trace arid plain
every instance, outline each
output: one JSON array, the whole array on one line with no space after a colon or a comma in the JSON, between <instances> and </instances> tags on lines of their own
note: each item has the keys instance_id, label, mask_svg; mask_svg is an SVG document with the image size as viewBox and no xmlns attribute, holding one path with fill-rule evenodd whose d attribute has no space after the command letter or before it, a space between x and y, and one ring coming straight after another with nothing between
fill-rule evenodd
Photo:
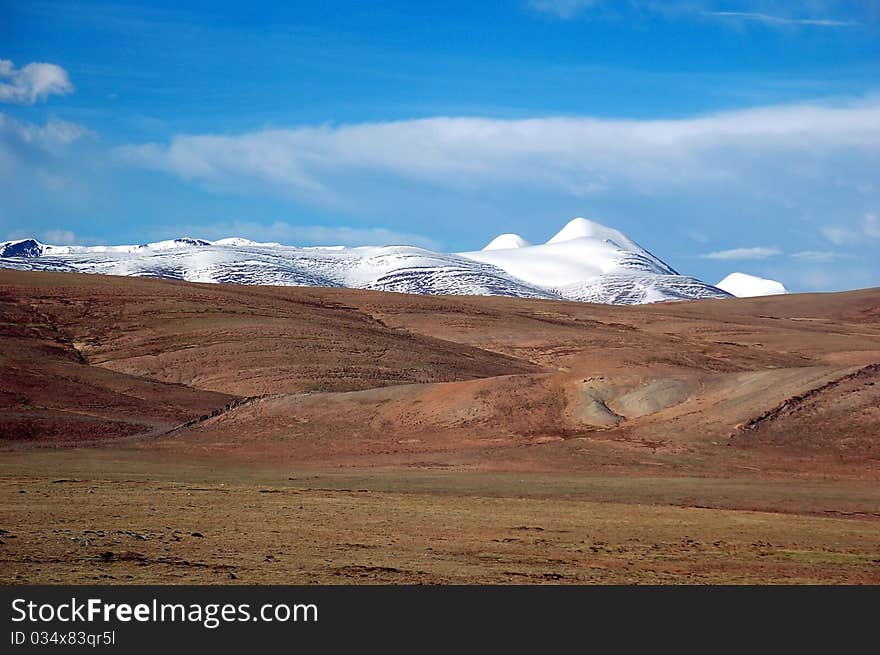
<instances>
[{"instance_id":1,"label":"arid plain","mask_svg":"<svg viewBox=\"0 0 880 655\"><path fill-rule=\"evenodd\" d=\"M880 290L621 307L509 298L419 296L339 289L226 286L74 274L0 272L0 583L880 583Z\"/></svg>"}]
</instances>

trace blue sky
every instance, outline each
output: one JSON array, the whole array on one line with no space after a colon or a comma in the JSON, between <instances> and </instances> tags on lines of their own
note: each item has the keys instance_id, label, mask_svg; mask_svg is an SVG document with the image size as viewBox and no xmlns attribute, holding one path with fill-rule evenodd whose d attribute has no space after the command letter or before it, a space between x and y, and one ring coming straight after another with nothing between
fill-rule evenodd
<instances>
[{"instance_id":1,"label":"blue sky","mask_svg":"<svg viewBox=\"0 0 880 655\"><path fill-rule=\"evenodd\" d=\"M408 242L449 251L476 249L500 232L513 231L536 243L546 240L570 218L579 214L620 229L678 269L712 282L735 270L776 278L795 291L880 286L880 1L847 2L534 0L414 2L231 3L5 2L0 3L0 239L32 235L53 243L136 243L185 235L213 238L235 235L300 245Z\"/></svg>"}]
</instances>

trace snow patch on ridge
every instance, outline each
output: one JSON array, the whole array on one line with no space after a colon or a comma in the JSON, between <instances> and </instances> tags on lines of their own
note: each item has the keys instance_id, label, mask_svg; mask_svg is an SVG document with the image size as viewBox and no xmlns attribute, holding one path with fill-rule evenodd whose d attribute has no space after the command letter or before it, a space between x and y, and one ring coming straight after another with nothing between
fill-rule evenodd
<instances>
[{"instance_id":1,"label":"snow patch on ridge","mask_svg":"<svg viewBox=\"0 0 880 655\"><path fill-rule=\"evenodd\" d=\"M281 244L274 242L265 242L261 243L248 239L240 237L229 237L217 240L211 242L211 245L248 246L260 246L269 247L280 246Z\"/></svg>"},{"instance_id":2,"label":"snow patch on ridge","mask_svg":"<svg viewBox=\"0 0 880 655\"><path fill-rule=\"evenodd\" d=\"M783 284L775 280L763 278L738 272L735 272L730 274L715 286L737 297L751 297L786 294L788 291Z\"/></svg>"},{"instance_id":3,"label":"snow patch on ridge","mask_svg":"<svg viewBox=\"0 0 880 655\"><path fill-rule=\"evenodd\" d=\"M496 237L485 246L482 251L512 249L526 247L532 245L518 234L506 233Z\"/></svg>"},{"instance_id":4,"label":"snow patch on ridge","mask_svg":"<svg viewBox=\"0 0 880 655\"><path fill-rule=\"evenodd\" d=\"M608 227L582 217L576 217L570 221L557 233L546 242L548 245L586 237L611 242L617 246L632 250L640 249L637 245L616 229Z\"/></svg>"}]
</instances>

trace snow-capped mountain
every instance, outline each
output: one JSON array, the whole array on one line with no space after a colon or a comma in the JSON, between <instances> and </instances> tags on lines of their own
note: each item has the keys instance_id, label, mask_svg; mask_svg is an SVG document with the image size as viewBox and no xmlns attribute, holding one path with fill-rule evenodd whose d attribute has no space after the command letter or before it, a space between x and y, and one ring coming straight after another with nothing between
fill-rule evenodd
<instances>
[{"instance_id":1,"label":"snow-capped mountain","mask_svg":"<svg viewBox=\"0 0 880 655\"><path fill-rule=\"evenodd\" d=\"M559 299L618 304L634 304L673 300L728 297L729 293L691 277L683 276L617 230L577 217L544 244L532 245L517 235L504 234L492 240L483 250L453 254L439 253L411 246L358 247L348 248L338 246L301 248L234 237L211 242L188 237L142 245L106 246L52 246L30 239L0 243L0 267L27 270L45 270L178 279L185 281L269 285L348 287L422 294L489 295Z\"/></svg>"},{"instance_id":2,"label":"snow-capped mountain","mask_svg":"<svg viewBox=\"0 0 880 655\"><path fill-rule=\"evenodd\" d=\"M715 286L737 297L750 297L787 294L788 291L783 284L775 280L763 278L738 272L735 272L730 274Z\"/></svg>"},{"instance_id":3,"label":"snow-capped mountain","mask_svg":"<svg viewBox=\"0 0 880 655\"><path fill-rule=\"evenodd\" d=\"M497 238L481 251L461 253L465 257L490 264L534 286L548 290L564 299L612 304L638 304L669 300L721 297L728 295L694 278L681 275L618 230L579 217L572 220L544 244L531 245L517 235L507 234ZM499 241L508 247L499 247Z\"/></svg>"},{"instance_id":4,"label":"snow-capped mountain","mask_svg":"<svg viewBox=\"0 0 880 655\"><path fill-rule=\"evenodd\" d=\"M493 250L500 250L527 247L531 245L530 243L518 234L506 233L496 237L485 246L482 250L486 251Z\"/></svg>"}]
</instances>

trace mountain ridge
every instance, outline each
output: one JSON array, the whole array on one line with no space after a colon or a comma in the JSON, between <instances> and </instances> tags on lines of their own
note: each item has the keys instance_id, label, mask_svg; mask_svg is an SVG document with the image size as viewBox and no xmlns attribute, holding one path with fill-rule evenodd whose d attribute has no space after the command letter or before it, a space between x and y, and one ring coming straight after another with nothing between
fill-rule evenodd
<instances>
[{"instance_id":1,"label":"mountain ridge","mask_svg":"<svg viewBox=\"0 0 880 655\"><path fill-rule=\"evenodd\" d=\"M569 300L610 304L638 304L664 301L730 297L727 292L695 278L681 274L617 230L577 216L545 243L533 245L514 234L502 234L478 252L442 253L405 245L345 247L339 246L299 247L257 242L240 237L229 237L215 241L186 237L138 245L101 246L49 245L32 238L0 243L0 267L27 270L47 270L176 279L195 282L293 286L347 287L432 295L490 295Z\"/></svg>"}]
</instances>

